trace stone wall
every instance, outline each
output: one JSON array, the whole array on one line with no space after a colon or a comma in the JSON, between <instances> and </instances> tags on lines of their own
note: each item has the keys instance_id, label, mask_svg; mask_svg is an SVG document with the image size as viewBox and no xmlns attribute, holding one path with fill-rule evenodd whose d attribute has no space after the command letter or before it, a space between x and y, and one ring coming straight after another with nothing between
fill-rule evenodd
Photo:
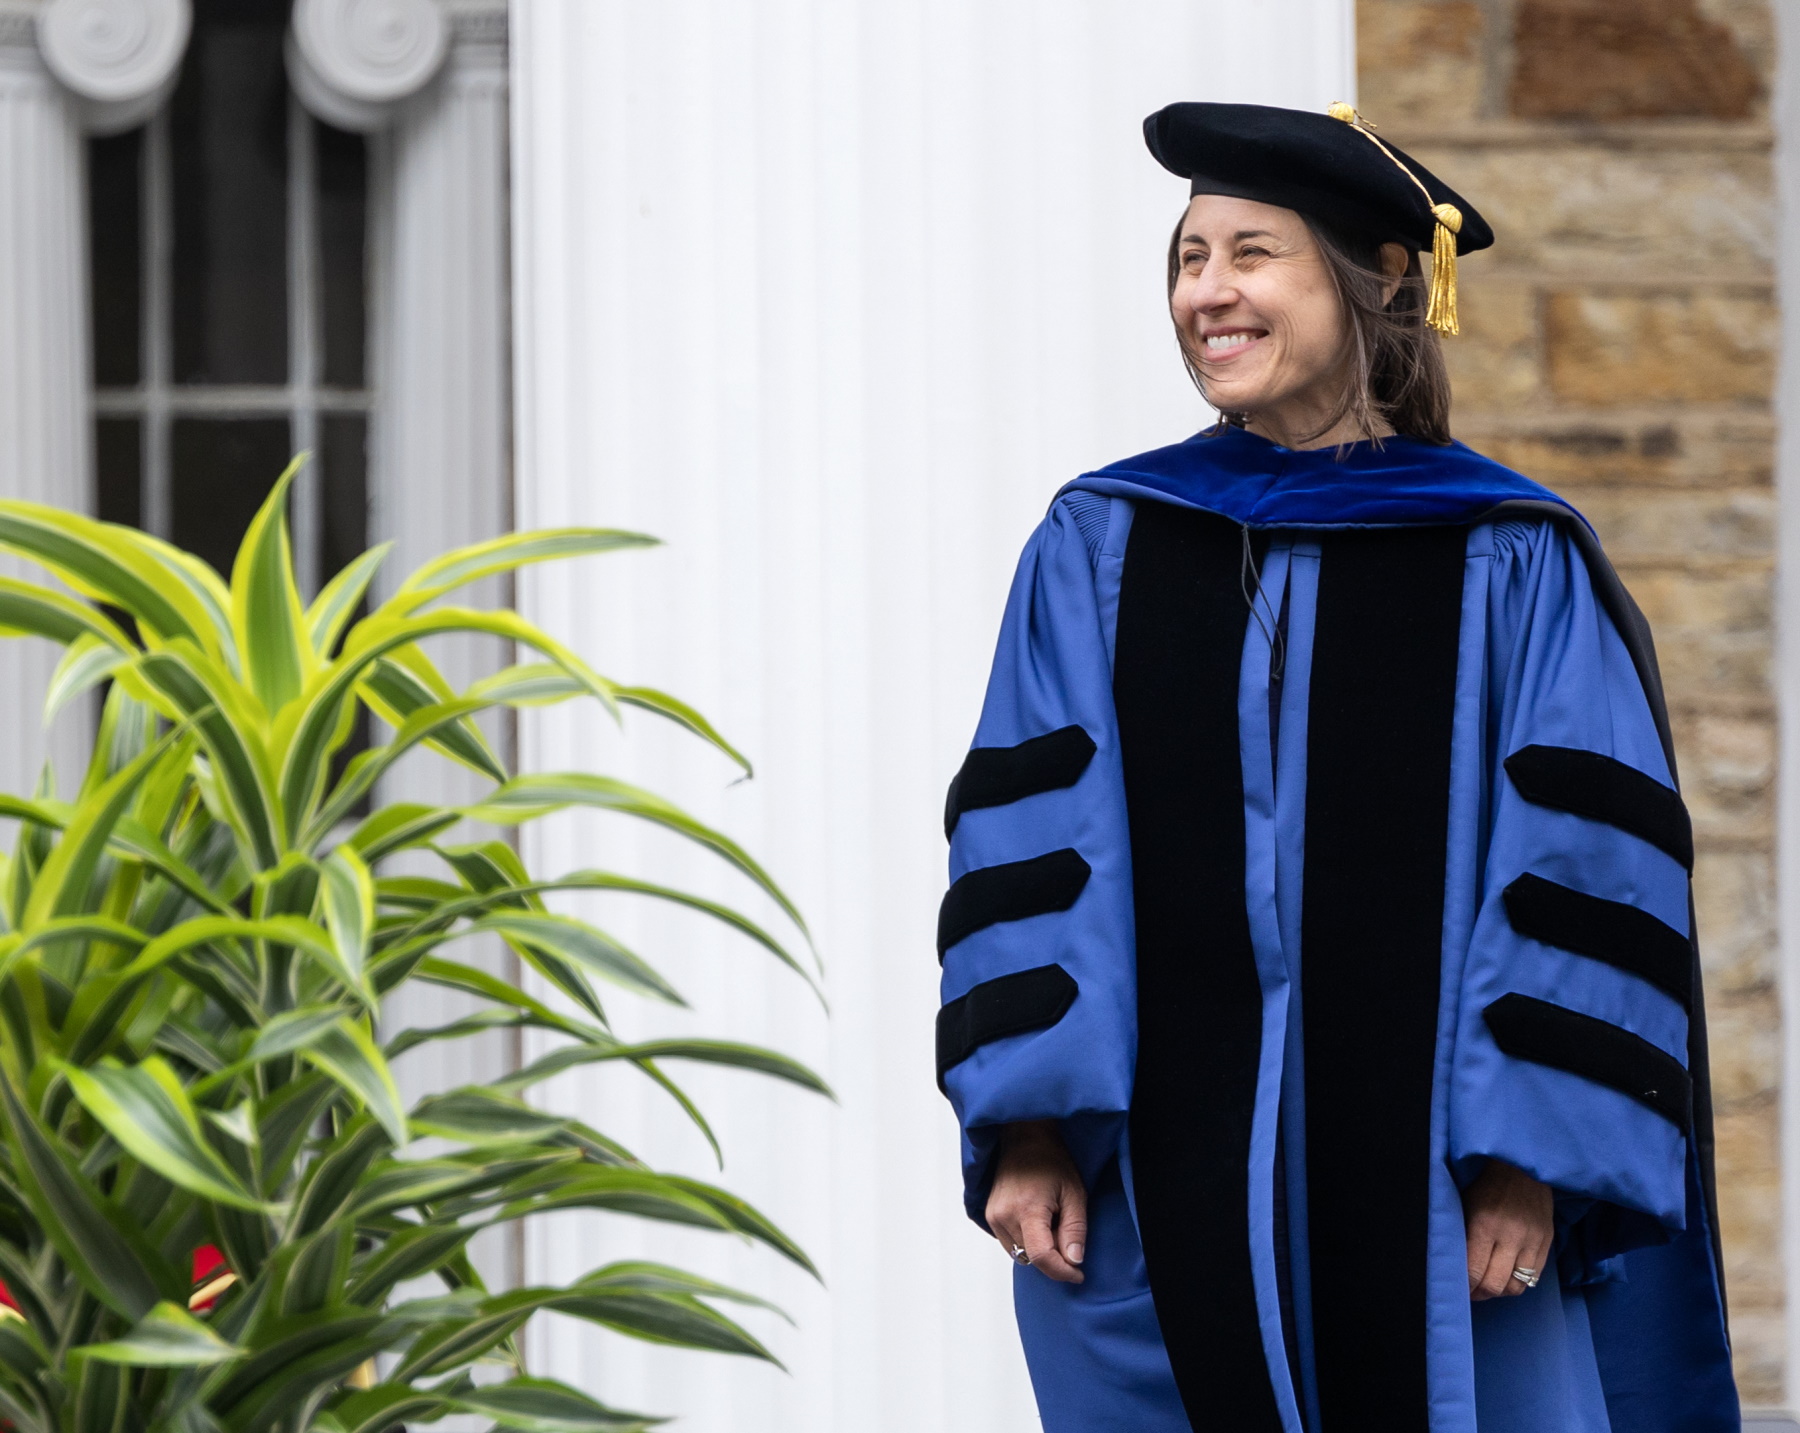
<instances>
[{"instance_id":1,"label":"stone wall","mask_svg":"<svg viewBox=\"0 0 1800 1433\"><path fill-rule=\"evenodd\" d=\"M1448 341L1456 395L1454 430L1466 442L1564 493L1589 515L1656 630L1699 853L1696 880L1710 1007L1722 1215L1738 1373L1748 1405L1785 1400L1777 1097L1780 1061L1773 860L1776 717L1771 680L1775 520L1772 388L1779 330L1773 278L1775 219L1767 97L1773 74L1773 17L1767 0L1358 0L1360 107L1365 116L1478 205L1499 234L1496 249L1462 262L1463 337Z\"/></svg>"}]
</instances>

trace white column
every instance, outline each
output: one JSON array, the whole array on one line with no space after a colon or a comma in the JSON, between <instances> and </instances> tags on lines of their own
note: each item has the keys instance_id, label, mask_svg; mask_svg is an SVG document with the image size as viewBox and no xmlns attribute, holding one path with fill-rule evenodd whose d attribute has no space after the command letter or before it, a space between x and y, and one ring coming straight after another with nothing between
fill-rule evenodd
<instances>
[{"instance_id":1,"label":"white column","mask_svg":"<svg viewBox=\"0 0 1800 1433\"><path fill-rule=\"evenodd\" d=\"M1349 0L921 0L699 0L667 6L524 0L514 20L520 526L599 522L658 533L666 549L536 570L525 583L526 610L612 675L665 687L695 702L758 761L758 779L738 786L720 759L635 717L620 740L595 713L555 707L521 721L525 767L607 769L644 781L724 825L767 861L814 921L829 969L829 1019L787 972L691 922L595 901L590 912L669 971L694 1013L612 999L617 1026L631 1035L696 1031L776 1045L821 1067L842 1097L837 1107L752 1076L680 1067L726 1147L723 1175L668 1101L640 1083L573 1072L544 1090L545 1104L590 1116L653 1161L719 1180L767 1210L819 1259L827 1287L738 1242L583 1214L562 1215L527 1240L527 1282L555 1281L610 1257L648 1256L687 1264L780 1301L800 1324L746 1315L793 1371L645 1346L562 1319L533 1326L533 1368L708 1433L1025 1433L1038 1427L1012 1322L1009 1264L960 1210L955 1125L933 1082L934 914L946 881L941 799L972 734L1005 594L1021 543L1058 487L1086 468L1189 435L1204 413L1181 369L1162 294L1165 246L1186 194L1143 150L1141 118L1172 99L1259 101L1316 108L1354 96ZM534 863L551 871L613 863L675 881L708 881L709 863L616 822L558 819L533 835Z\"/></svg>"},{"instance_id":2,"label":"white column","mask_svg":"<svg viewBox=\"0 0 1800 1433\"><path fill-rule=\"evenodd\" d=\"M492 537L511 528L506 12L502 0L298 0L290 35L289 72L304 103L324 120L371 133L372 351L376 403L371 440L372 539L396 544L379 584L387 592L410 570L447 549ZM516 1065L516 1041L500 1031L477 1039L422 1047L400 1061L396 1075L407 1095L495 1078ZM384 800L446 803L473 802L490 783L423 752L401 765L384 784ZM416 984L398 993L383 1013L389 1027L443 1024L475 1008L475 1001ZM460 688L508 659L498 641L440 638L429 648L449 680ZM517 1271L516 1244L495 1242L476 1249L489 1282L513 1282ZM498 966L510 957L492 941L459 948L457 957ZM457 595L458 601L487 606L510 591L493 582ZM488 728L502 754L511 748L510 720L495 720ZM475 840L495 833L464 830L448 839Z\"/></svg>"},{"instance_id":3,"label":"white column","mask_svg":"<svg viewBox=\"0 0 1800 1433\"><path fill-rule=\"evenodd\" d=\"M31 9L0 8L0 494L85 511L88 507L90 436L88 394L89 370L81 132L70 101L50 75L38 51ZM29 793L47 756L53 749L65 796L79 779L83 729L81 711L66 712L50 740L42 724L42 699L61 649L37 639L0 640L0 790Z\"/></svg>"}]
</instances>

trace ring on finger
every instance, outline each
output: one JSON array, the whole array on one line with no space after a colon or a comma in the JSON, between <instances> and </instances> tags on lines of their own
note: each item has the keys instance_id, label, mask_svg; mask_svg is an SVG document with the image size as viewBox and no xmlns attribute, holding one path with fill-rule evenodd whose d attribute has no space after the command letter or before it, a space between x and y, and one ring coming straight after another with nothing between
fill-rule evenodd
<instances>
[{"instance_id":1,"label":"ring on finger","mask_svg":"<svg viewBox=\"0 0 1800 1433\"><path fill-rule=\"evenodd\" d=\"M1012 1247L1010 1253L1014 1262L1020 1265L1030 1265L1031 1257L1022 1245L1014 1243Z\"/></svg>"},{"instance_id":2,"label":"ring on finger","mask_svg":"<svg viewBox=\"0 0 1800 1433\"><path fill-rule=\"evenodd\" d=\"M1541 1270L1524 1267L1515 1267L1511 1277L1518 1280L1528 1289L1532 1289L1538 1286L1541 1278Z\"/></svg>"}]
</instances>

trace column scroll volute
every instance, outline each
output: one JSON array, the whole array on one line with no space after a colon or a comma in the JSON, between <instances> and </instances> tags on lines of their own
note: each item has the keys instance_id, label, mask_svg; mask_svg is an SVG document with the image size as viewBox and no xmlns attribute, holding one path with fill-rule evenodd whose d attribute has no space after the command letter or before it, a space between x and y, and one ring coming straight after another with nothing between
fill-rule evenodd
<instances>
[{"instance_id":1,"label":"column scroll volute","mask_svg":"<svg viewBox=\"0 0 1800 1433\"><path fill-rule=\"evenodd\" d=\"M93 133L117 133L143 123L161 107L176 84L192 25L191 0L48 0L37 15L37 44L48 70L75 97L84 127Z\"/></svg>"},{"instance_id":2,"label":"column scroll volute","mask_svg":"<svg viewBox=\"0 0 1800 1433\"><path fill-rule=\"evenodd\" d=\"M296 92L315 116L340 128L367 133L387 126L401 103L424 88L442 68L451 42L450 26L438 0L295 0L287 47L288 70Z\"/></svg>"}]
</instances>

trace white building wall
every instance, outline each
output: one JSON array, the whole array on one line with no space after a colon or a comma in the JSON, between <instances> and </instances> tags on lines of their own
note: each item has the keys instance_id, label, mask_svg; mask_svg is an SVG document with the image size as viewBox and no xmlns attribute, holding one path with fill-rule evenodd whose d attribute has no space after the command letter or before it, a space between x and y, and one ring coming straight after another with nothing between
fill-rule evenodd
<instances>
[{"instance_id":1,"label":"white building wall","mask_svg":"<svg viewBox=\"0 0 1800 1433\"><path fill-rule=\"evenodd\" d=\"M971 737L1002 603L1018 549L1057 486L1089 466L1188 435L1205 415L1182 373L1163 307L1163 250L1185 194L1143 151L1141 117L1173 98L1249 100L1316 108L1355 94L1350 0L1144 0L1109 6L1091 0L693 0L516 0L513 19L518 524L607 523L660 534L667 548L534 572L521 586L527 611L616 677L663 686L697 703L758 761L757 780L734 786L724 760L635 716L623 741L591 710L529 713L520 745L528 769L612 769L648 782L730 829L767 861L812 919L829 971L830 1019L792 975L691 921L603 903L592 911L674 974L692 1014L612 999L622 1032L702 1031L770 1043L815 1063L838 1089L837 1106L752 1076L680 1069L724 1140L726 1184L773 1214L821 1263L824 1289L762 1249L585 1214L561 1216L526 1240L527 1281L559 1281L605 1258L647 1255L687 1264L778 1299L799 1325L751 1317L792 1371L644 1346L559 1320L534 1333L533 1368L708 1433L1020 1433L1037 1425L1010 1315L1009 1265L959 1210L954 1122L933 1084L934 916L944 883L941 796ZM541 1090L663 1165L708 1173L705 1145L644 1082L582 1072ZM605 821L568 819L536 828L527 856L547 871L610 863L742 891L675 844Z\"/></svg>"}]
</instances>

